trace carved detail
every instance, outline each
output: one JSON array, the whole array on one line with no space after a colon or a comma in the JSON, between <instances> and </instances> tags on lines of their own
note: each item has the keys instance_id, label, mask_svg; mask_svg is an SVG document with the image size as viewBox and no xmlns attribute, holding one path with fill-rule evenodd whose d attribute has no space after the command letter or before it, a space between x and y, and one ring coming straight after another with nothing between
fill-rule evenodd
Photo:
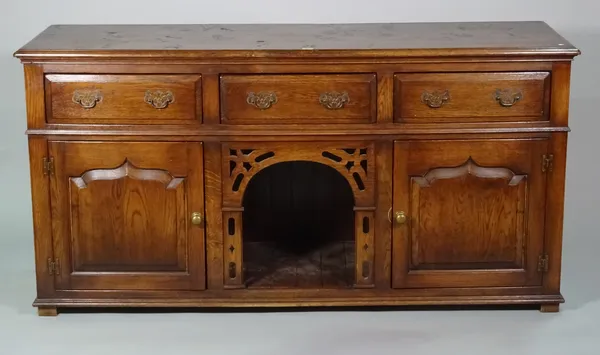
<instances>
[{"instance_id":1,"label":"carved detail","mask_svg":"<svg viewBox=\"0 0 600 355\"><path fill-rule=\"evenodd\" d=\"M174 102L174 94L170 91L161 91L159 90L155 91L151 91L149 90L145 92L144 101L152 106L157 109L163 109L168 107L168 105Z\"/></svg>"},{"instance_id":2,"label":"carved detail","mask_svg":"<svg viewBox=\"0 0 600 355\"><path fill-rule=\"evenodd\" d=\"M262 149L226 149L226 162L228 177L226 190L234 193L243 192L252 176L267 167L280 162L300 160L321 163L333 167L347 179L355 193L365 191L368 185L368 148L354 148L316 149L306 152L297 157L289 151L280 152L276 149L272 150Z\"/></svg>"},{"instance_id":3,"label":"carved detail","mask_svg":"<svg viewBox=\"0 0 600 355\"><path fill-rule=\"evenodd\" d=\"M450 94L448 90L442 91L437 91L437 90L431 93L426 91L421 95L421 101L425 104L431 108L438 108L442 107L444 103L450 100Z\"/></svg>"},{"instance_id":4,"label":"carved detail","mask_svg":"<svg viewBox=\"0 0 600 355\"><path fill-rule=\"evenodd\" d=\"M262 155L273 152L258 150L251 150L253 149L245 150L240 149L234 150L230 150L231 155L229 157L230 162L234 162L230 166L230 176L233 177L237 176L240 174L244 174L248 173L253 174L257 163L256 160L258 155Z\"/></svg>"},{"instance_id":5,"label":"carved detail","mask_svg":"<svg viewBox=\"0 0 600 355\"><path fill-rule=\"evenodd\" d=\"M328 109L333 110L344 108L345 104L349 103L349 96L347 92L338 93L340 92L330 92L322 93L319 98L319 101L321 105Z\"/></svg>"},{"instance_id":6,"label":"carved detail","mask_svg":"<svg viewBox=\"0 0 600 355\"><path fill-rule=\"evenodd\" d=\"M521 90L503 89L497 89L495 93L495 98L501 106L506 107L511 107L515 104L522 99L523 95Z\"/></svg>"},{"instance_id":7,"label":"carved detail","mask_svg":"<svg viewBox=\"0 0 600 355\"><path fill-rule=\"evenodd\" d=\"M230 279L236 279L237 277L237 267L235 262L230 262L229 264L228 271L228 275Z\"/></svg>"},{"instance_id":8,"label":"carved detail","mask_svg":"<svg viewBox=\"0 0 600 355\"><path fill-rule=\"evenodd\" d=\"M225 237L223 249L223 262L224 274L229 276L224 278L224 287L230 289L244 288L244 282L243 261L242 257L243 253L243 246L242 237L243 233L242 226L242 216L243 208L236 211L223 211L222 217L223 221L223 232Z\"/></svg>"},{"instance_id":9,"label":"carved detail","mask_svg":"<svg viewBox=\"0 0 600 355\"><path fill-rule=\"evenodd\" d=\"M334 149L323 153L330 153L324 156L336 164L344 167L350 175L352 175L356 183L360 190L364 190L364 182L367 177L367 173L366 164L362 164L367 162L367 157L366 150L360 149ZM336 156L340 159L335 159Z\"/></svg>"},{"instance_id":10,"label":"carved detail","mask_svg":"<svg viewBox=\"0 0 600 355\"><path fill-rule=\"evenodd\" d=\"M73 178L73 182L81 189L86 188L89 183L98 180L118 180L127 177L138 180L154 181L158 181L166 185L166 189L174 189L185 179L181 178L175 178L166 171L157 169L142 169L135 166L127 160L120 166L113 169L98 169L90 170L84 173L79 177Z\"/></svg>"},{"instance_id":11,"label":"carved detail","mask_svg":"<svg viewBox=\"0 0 600 355\"><path fill-rule=\"evenodd\" d=\"M81 106L86 109L90 109L95 107L97 103L102 102L103 98L102 93L98 90L75 90L72 99L73 102Z\"/></svg>"},{"instance_id":12,"label":"carved detail","mask_svg":"<svg viewBox=\"0 0 600 355\"><path fill-rule=\"evenodd\" d=\"M373 287L373 266L375 250L374 249L374 234L372 229L368 226L374 218L374 211L355 211L355 234L356 242L355 257L356 259L355 288L368 288Z\"/></svg>"},{"instance_id":13,"label":"carved detail","mask_svg":"<svg viewBox=\"0 0 600 355\"><path fill-rule=\"evenodd\" d=\"M503 179L507 180L509 186L516 186L522 181L525 175L516 175L512 170L505 168L497 168L485 167L478 165L470 156L469 159L462 165L455 167L445 167L432 169L424 175L420 177L413 177L413 181L422 187L427 187L434 183L437 180L458 178L459 177L467 175L472 175L480 178L493 179Z\"/></svg>"},{"instance_id":14,"label":"carved detail","mask_svg":"<svg viewBox=\"0 0 600 355\"><path fill-rule=\"evenodd\" d=\"M278 100L276 94L273 92L257 92L259 93L250 92L247 96L247 103L256 107L261 110L265 110L269 108L274 104L276 104Z\"/></svg>"}]
</instances>

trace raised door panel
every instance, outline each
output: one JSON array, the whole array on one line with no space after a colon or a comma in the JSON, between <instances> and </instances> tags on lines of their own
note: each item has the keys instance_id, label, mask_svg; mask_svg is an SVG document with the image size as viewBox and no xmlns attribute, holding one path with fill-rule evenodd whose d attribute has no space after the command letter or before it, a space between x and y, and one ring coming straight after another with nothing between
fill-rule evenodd
<instances>
[{"instance_id":1,"label":"raised door panel","mask_svg":"<svg viewBox=\"0 0 600 355\"><path fill-rule=\"evenodd\" d=\"M51 179L55 255L62 263L61 273L56 276L58 289L204 289L204 231L201 224L192 224L190 217L195 211L203 215L202 146L198 143L136 143L110 142L50 142L50 153L54 158L55 172Z\"/></svg>"},{"instance_id":2,"label":"raised door panel","mask_svg":"<svg viewBox=\"0 0 600 355\"><path fill-rule=\"evenodd\" d=\"M396 143L394 163L394 203L395 219L393 247L393 287L435 287L532 286L541 285L541 273L537 271L537 260L542 251L545 193L545 180L541 164L546 145L545 140L506 140L502 141L455 141Z\"/></svg>"}]
</instances>

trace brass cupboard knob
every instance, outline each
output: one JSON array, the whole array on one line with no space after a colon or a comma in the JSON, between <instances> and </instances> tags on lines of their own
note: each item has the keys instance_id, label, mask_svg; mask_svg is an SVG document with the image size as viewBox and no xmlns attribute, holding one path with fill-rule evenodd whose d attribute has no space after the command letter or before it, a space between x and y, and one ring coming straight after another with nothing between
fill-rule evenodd
<instances>
[{"instance_id":1,"label":"brass cupboard knob","mask_svg":"<svg viewBox=\"0 0 600 355\"><path fill-rule=\"evenodd\" d=\"M199 225L203 223L203 217L201 213L197 212L193 212L191 216L191 223L195 225Z\"/></svg>"},{"instance_id":2,"label":"brass cupboard knob","mask_svg":"<svg viewBox=\"0 0 600 355\"><path fill-rule=\"evenodd\" d=\"M406 212L400 211L396 212L395 213L395 222L398 224L403 224L407 221L407 217L405 213Z\"/></svg>"}]
</instances>

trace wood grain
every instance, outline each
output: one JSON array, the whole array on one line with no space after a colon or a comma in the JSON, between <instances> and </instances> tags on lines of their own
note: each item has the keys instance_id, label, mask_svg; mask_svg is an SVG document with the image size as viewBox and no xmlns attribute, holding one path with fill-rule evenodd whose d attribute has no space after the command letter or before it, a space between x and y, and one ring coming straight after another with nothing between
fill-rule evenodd
<instances>
[{"instance_id":1,"label":"wood grain","mask_svg":"<svg viewBox=\"0 0 600 355\"><path fill-rule=\"evenodd\" d=\"M541 296L542 286L506 287L464 287L413 289L408 288L402 289L379 289L373 288L357 289L353 288L335 289L325 289L311 288L303 289L289 288L256 290L248 289L229 290L225 289L199 291L180 290L57 290L54 299L63 300L75 297L86 299L112 299L117 294L124 299L146 299L151 298L164 299L171 298L208 300L230 298L234 295L239 295L240 299L250 300L291 300L295 298L328 300L358 298L376 298L405 297L410 298L457 297L503 297L515 296L524 297L536 294ZM550 300L546 303L561 303L565 301L558 295L544 295ZM47 299L39 299L35 304L42 305L47 305Z\"/></svg>"},{"instance_id":2,"label":"wood grain","mask_svg":"<svg viewBox=\"0 0 600 355\"><path fill-rule=\"evenodd\" d=\"M548 273L544 275L543 283L545 291L549 293L559 293L561 281L562 259L563 233L564 207L566 176L567 142L568 137L564 134L556 134L551 137L548 151L553 155L553 167L547 178L547 185L553 187L547 190L545 229L546 235L544 247L549 259Z\"/></svg>"},{"instance_id":3,"label":"wood grain","mask_svg":"<svg viewBox=\"0 0 600 355\"><path fill-rule=\"evenodd\" d=\"M21 58L50 58L73 56L77 58L131 56L138 58L149 57L236 57L240 58L301 56L306 57L338 56L385 56L389 57L416 56L420 57L433 56L483 55L574 56L580 52L544 22L451 22L447 23L408 23L356 24L258 24L158 25L52 25L14 54Z\"/></svg>"},{"instance_id":4,"label":"wood grain","mask_svg":"<svg viewBox=\"0 0 600 355\"><path fill-rule=\"evenodd\" d=\"M52 74L45 76L46 82L47 118L49 123L78 123L91 124L95 123L148 124L196 124L202 121L202 102L201 77L197 75L154 75L150 76L136 75L94 75ZM98 98L91 108L87 108L73 101L76 93L91 93L96 93ZM155 93L171 93L172 100L168 102L154 102L154 106L145 100L146 92Z\"/></svg>"},{"instance_id":5,"label":"wood grain","mask_svg":"<svg viewBox=\"0 0 600 355\"><path fill-rule=\"evenodd\" d=\"M224 281L223 262L224 256L223 251L224 240L222 206L222 202L221 151L221 144L216 142L205 143L205 155L204 166L206 217L206 253L207 275L207 283L209 289L217 289L222 288Z\"/></svg>"},{"instance_id":6,"label":"wood grain","mask_svg":"<svg viewBox=\"0 0 600 355\"><path fill-rule=\"evenodd\" d=\"M564 210L568 138L567 134L552 134L547 152L553 156L552 169L548 174L547 180L548 186L552 186L547 192L545 228L546 236L544 247L548 257L548 272L544 276L543 283L545 292L552 293L559 293L561 282L563 235ZM556 67L557 75L553 88L551 119L555 123L566 125L568 121L570 76L570 65L565 64ZM559 311L555 305L548 305L542 308L543 313L546 309L550 312Z\"/></svg>"},{"instance_id":7,"label":"wood grain","mask_svg":"<svg viewBox=\"0 0 600 355\"><path fill-rule=\"evenodd\" d=\"M392 227L391 222L388 218L388 212L392 211L393 191L393 141L382 140L376 143L376 159L377 189L376 208L374 218L374 230L376 234L375 238L374 273L375 287L385 289L390 288L391 273Z\"/></svg>"},{"instance_id":8,"label":"wood grain","mask_svg":"<svg viewBox=\"0 0 600 355\"><path fill-rule=\"evenodd\" d=\"M29 137L28 141L30 176L30 181L32 200L36 202L32 204L32 210L35 256L35 264L37 287L37 293L39 297L51 297L54 293L55 288L54 277L48 273L47 264L47 260L54 260L54 254L52 242L52 233L51 224L52 218L50 204L50 197L48 193L49 187L49 177L45 176L43 163L43 159L48 156L48 150L46 138L40 137Z\"/></svg>"},{"instance_id":9,"label":"wood grain","mask_svg":"<svg viewBox=\"0 0 600 355\"><path fill-rule=\"evenodd\" d=\"M44 128L46 123L46 118L45 111L46 109L44 95L44 72L42 67L37 65L24 65L25 93L27 117L27 125L28 129L37 129Z\"/></svg>"},{"instance_id":10,"label":"wood grain","mask_svg":"<svg viewBox=\"0 0 600 355\"><path fill-rule=\"evenodd\" d=\"M525 134L529 136L555 132L569 132L571 128L563 126L556 127L546 122L484 123L461 123L446 124L438 123L430 124L364 125L360 124L350 125L264 125L226 125L212 126L206 125L199 129L191 127L186 129L180 126L164 126L140 127L128 125L113 126L101 125L46 125L47 129L33 130L27 130L28 135L91 136L97 136L103 139L114 139L133 140L145 137L149 139L157 139L161 136L173 137L175 141L188 140L209 141L254 141L269 142L285 140L290 141L306 141L307 139L325 141L370 140L384 137L388 139L419 139L424 136L450 137L476 134L480 136L503 135L513 135Z\"/></svg>"},{"instance_id":11,"label":"wood grain","mask_svg":"<svg viewBox=\"0 0 600 355\"><path fill-rule=\"evenodd\" d=\"M174 178L164 170L139 169L127 161L118 168L90 170L80 177L70 177L72 249L74 272L82 271L111 272L123 271L136 272L170 271L185 272L187 268L186 215L184 178ZM157 213L153 209L160 207L164 208L163 212Z\"/></svg>"},{"instance_id":12,"label":"wood grain","mask_svg":"<svg viewBox=\"0 0 600 355\"><path fill-rule=\"evenodd\" d=\"M96 73L101 74L199 74L219 77L218 73L237 74L299 74L314 73L317 69L321 73L359 73L372 72L377 69L378 77L395 73L460 72L511 72L534 71L551 71L556 61L544 60L544 58L514 59L496 56L488 58L474 58L470 57L451 59L437 57L429 60L400 58L396 59L362 59L358 58L344 59L311 59L307 58L270 60L257 58L248 58L215 62L206 62L199 59L195 60L186 60L185 64L169 62L157 63L157 59L150 61L145 61L138 59L133 63L123 60L115 63L105 62L100 66L92 62L79 62L41 63L40 67L47 73L80 74ZM218 91L211 91L217 95Z\"/></svg>"},{"instance_id":13,"label":"wood grain","mask_svg":"<svg viewBox=\"0 0 600 355\"><path fill-rule=\"evenodd\" d=\"M447 122L513 120L511 121L548 120L548 108L545 104L546 90L549 86L549 72L516 72L512 73L408 74L395 74L395 122ZM446 94L446 101L439 103L439 107L430 107L423 99L423 95L437 95ZM502 106L496 95L498 90L508 92L510 107ZM520 99L516 100L517 94Z\"/></svg>"},{"instance_id":14,"label":"wood grain","mask_svg":"<svg viewBox=\"0 0 600 355\"><path fill-rule=\"evenodd\" d=\"M550 119L553 124L559 126L567 126L569 115L571 72L571 63L568 62L554 63L552 73L553 77L550 96L552 101L551 104Z\"/></svg>"},{"instance_id":15,"label":"wood grain","mask_svg":"<svg viewBox=\"0 0 600 355\"><path fill-rule=\"evenodd\" d=\"M220 123L220 115L219 86L219 75L211 73L202 76L202 106L204 111L203 114L203 123L208 124L216 124Z\"/></svg>"},{"instance_id":16,"label":"wood grain","mask_svg":"<svg viewBox=\"0 0 600 355\"><path fill-rule=\"evenodd\" d=\"M441 180L432 185L422 185L418 179L413 178L411 199L413 203L411 216L413 235L412 267L418 269L455 269L458 263L463 263L462 268L471 268L492 267L494 263L497 268L523 268L522 248L515 247L523 244L523 228L527 188L524 179L520 179L516 186L509 185L505 180L496 178L487 179L470 175L463 176Z\"/></svg>"},{"instance_id":17,"label":"wood grain","mask_svg":"<svg viewBox=\"0 0 600 355\"><path fill-rule=\"evenodd\" d=\"M391 72L379 72L377 75L377 122L381 124L382 123L388 123L393 122L394 108L393 104L394 100L388 96L394 92L393 87L394 83L393 76Z\"/></svg>"},{"instance_id":18,"label":"wood grain","mask_svg":"<svg viewBox=\"0 0 600 355\"><path fill-rule=\"evenodd\" d=\"M413 297L405 296L401 297L396 296L356 297L354 289L343 293L341 289L336 292L347 295L333 298L325 298L319 295L315 297L302 297L294 294L282 297L283 290L277 290L277 296L271 297L263 297L269 290L255 290L249 291L260 297L241 297L246 295L245 290L232 291L240 294L239 298L226 297L201 299L197 298L170 297L162 299L158 298L97 298L79 297L75 299L59 299L39 300L33 304L37 306L56 305L62 307L212 307L241 307L246 308L263 307L325 307L354 306L358 307L373 306L426 306L430 307L454 305L459 306L493 305L497 306L516 305L535 305L564 302L561 296L553 295L528 294L516 295L502 295L486 296L482 295L468 296L421 296Z\"/></svg>"},{"instance_id":19,"label":"wood grain","mask_svg":"<svg viewBox=\"0 0 600 355\"><path fill-rule=\"evenodd\" d=\"M221 89L221 119L223 123L232 124L245 124L295 123L311 124L318 123L363 123L374 122L376 117L376 78L374 74L332 75L305 75L222 75L220 81ZM348 102L335 109L326 108L320 101L321 95L330 93L340 96L345 93ZM260 108L248 103L249 94L260 95L258 94L272 94L275 101L266 108Z\"/></svg>"}]
</instances>

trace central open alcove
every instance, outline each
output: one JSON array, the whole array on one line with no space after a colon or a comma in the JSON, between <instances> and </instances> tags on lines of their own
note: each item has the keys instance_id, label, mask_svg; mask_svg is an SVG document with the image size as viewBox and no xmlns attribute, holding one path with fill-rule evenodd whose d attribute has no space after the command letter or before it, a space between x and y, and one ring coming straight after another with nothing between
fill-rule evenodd
<instances>
[{"instance_id":1,"label":"central open alcove","mask_svg":"<svg viewBox=\"0 0 600 355\"><path fill-rule=\"evenodd\" d=\"M290 161L277 163L262 170L250 179L243 198L243 261L245 285L249 288L289 287L294 288L334 288L353 287L355 271L354 197L352 189L347 180L334 168L320 163L304 161Z\"/></svg>"}]
</instances>

